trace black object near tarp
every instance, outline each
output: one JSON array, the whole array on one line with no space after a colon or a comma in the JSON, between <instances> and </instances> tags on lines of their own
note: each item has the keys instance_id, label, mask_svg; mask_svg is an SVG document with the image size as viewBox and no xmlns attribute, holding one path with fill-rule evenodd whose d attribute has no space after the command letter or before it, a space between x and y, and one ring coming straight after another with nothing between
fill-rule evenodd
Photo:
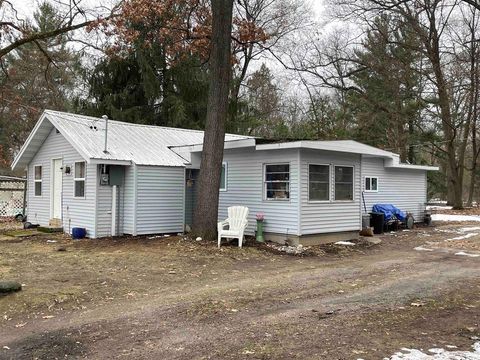
<instances>
[{"instance_id":1,"label":"black object near tarp","mask_svg":"<svg viewBox=\"0 0 480 360\"><path fill-rule=\"evenodd\" d=\"M383 233L384 223L384 214L380 212L373 212L369 214L371 215L370 222L370 226L374 228L373 232L375 233L373 234L381 234Z\"/></svg>"}]
</instances>

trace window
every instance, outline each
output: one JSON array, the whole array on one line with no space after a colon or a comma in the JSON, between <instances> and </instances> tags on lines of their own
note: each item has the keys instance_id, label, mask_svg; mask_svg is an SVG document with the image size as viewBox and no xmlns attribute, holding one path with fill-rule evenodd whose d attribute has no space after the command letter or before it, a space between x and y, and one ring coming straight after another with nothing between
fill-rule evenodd
<instances>
[{"instance_id":1,"label":"window","mask_svg":"<svg viewBox=\"0 0 480 360\"><path fill-rule=\"evenodd\" d=\"M309 201L326 201L330 200L330 165L319 165L309 164Z\"/></svg>"},{"instance_id":2,"label":"window","mask_svg":"<svg viewBox=\"0 0 480 360\"><path fill-rule=\"evenodd\" d=\"M365 191L368 192L378 192L378 178L376 177L365 177Z\"/></svg>"},{"instance_id":3,"label":"window","mask_svg":"<svg viewBox=\"0 0 480 360\"><path fill-rule=\"evenodd\" d=\"M226 191L227 189L227 163L223 162L225 163L222 163L221 179L220 184L220 191Z\"/></svg>"},{"instance_id":4,"label":"window","mask_svg":"<svg viewBox=\"0 0 480 360\"><path fill-rule=\"evenodd\" d=\"M34 195L37 196L42 196L42 166L34 166Z\"/></svg>"},{"instance_id":5,"label":"window","mask_svg":"<svg viewBox=\"0 0 480 360\"><path fill-rule=\"evenodd\" d=\"M75 162L74 175L74 197L79 197L81 198L85 196L85 162Z\"/></svg>"},{"instance_id":6,"label":"window","mask_svg":"<svg viewBox=\"0 0 480 360\"><path fill-rule=\"evenodd\" d=\"M270 164L265 166L265 175L264 179L265 195L266 200L289 200L289 164Z\"/></svg>"},{"instance_id":7,"label":"window","mask_svg":"<svg viewBox=\"0 0 480 360\"><path fill-rule=\"evenodd\" d=\"M335 166L335 200L353 200L353 167L345 166Z\"/></svg>"}]
</instances>

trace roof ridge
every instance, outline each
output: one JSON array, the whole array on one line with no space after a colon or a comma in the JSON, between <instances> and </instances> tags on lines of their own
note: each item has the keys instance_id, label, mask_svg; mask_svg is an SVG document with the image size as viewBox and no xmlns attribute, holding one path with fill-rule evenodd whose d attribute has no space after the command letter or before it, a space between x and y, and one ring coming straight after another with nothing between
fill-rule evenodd
<instances>
[{"instance_id":1,"label":"roof ridge","mask_svg":"<svg viewBox=\"0 0 480 360\"><path fill-rule=\"evenodd\" d=\"M204 130L189 129L172 127L166 126L155 125L145 124L132 123L111 119L109 119L109 123L114 123L118 125L124 126L141 127L170 130L177 131L184 131L198 133L204 133ZM43 111L46 113L52 113L61 115L72 116L78 118L88 118L96 121L103 120L102 118L87 115L83 115L66 112L54 110L46 109ZM226 135L239 137L246 138L247 136L235 134L226 133Z\"/></svg>"}]
</instances>

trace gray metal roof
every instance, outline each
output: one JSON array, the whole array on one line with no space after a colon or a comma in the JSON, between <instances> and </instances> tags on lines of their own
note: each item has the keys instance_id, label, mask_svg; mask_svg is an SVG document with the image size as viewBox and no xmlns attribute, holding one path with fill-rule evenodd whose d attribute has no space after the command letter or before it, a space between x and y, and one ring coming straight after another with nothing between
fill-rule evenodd
<instances>
[{"instance_id":1,"label":"gray metal roof","mask_svg":"<svg viewBox=\"0 0 480 360\"><path fill-rule=\"evenodd\" d=\"M104 152L105 131L105 119L49 110L45 110L29 137L12 164L12 168L16 169L24 167L29 163L54 126L87 161L127 163L131 162L141 165L172 166L183 166L189 161L184 157L174 152L168 147L200 143L203 143L203 131L127 123L112 120L108 120L108 140L107 153ZM249 138L238 135L226 134L225 141ZM96 126L96 130L91 128Z\"/></svg>"}]
</instances>

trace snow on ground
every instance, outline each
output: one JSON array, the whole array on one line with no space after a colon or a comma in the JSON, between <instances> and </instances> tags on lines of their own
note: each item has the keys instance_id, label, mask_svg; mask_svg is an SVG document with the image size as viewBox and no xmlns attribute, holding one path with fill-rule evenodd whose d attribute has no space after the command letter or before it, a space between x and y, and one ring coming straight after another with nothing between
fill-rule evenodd
<instances>
[{"instance_id":1,"label":"snow on ground","mask_svg":"<svg viewBox=\"0 0 480 360\"><path fill-rule=\"evenodd\" d=\"M384 360L480 360L480 342L476 342L472 347L474 351L448 351L444 349L440 348L432 348L425 352L415 349L409 349L405 348L395 354L389 358L384 358ZM454 348L454 346L446 346L449 348Z\"/></svg>"},{"instance_id":2,"label":"snow on ground","mask_svg":"<svg viewBox=\"0 0 480 360\"><path fill-rule=\"evenodd\" d=\"M414 250L421 251L433 251L433 249L422 247L424 246L417 246L419 247L415 247Z\"/></svg>"},{"instance_id":3,"label":"snow on ground","mask_svg":"<svg viewBox=\"0 0 480 360\"><path fill-rule=\"evenodd\" d=\"M431 215L433 221L480 221L480 216L473 215L469 215L449 214L432 214L432 217Z\"/></svg>"},{"instance_id":4,"label":"snow on ground","mask_svg":"<svg viewBox=\"0 0 480 360\"><path fill-rule=\"evenodd\" d=\"M353 246L356 244L349 241L339 241L334 243L337 245L352 246Z\"/></svg>"},{"instance_id":5,"label":"snow on ground","mask_svg":"<svg viewBox=\"0 0 480 360\"><path fill-rule=\"evenodd\" d=\"M460 256L475 257L480 257L480 254L475 254L467 253L463 251L461 251L454 254Z\"/></svg>"},{"instance_id":6,"label":"snow on ground","mask_svg":"<svg viewBox=\"0 0 480 360\"><path fill-rule=\"evenodd\" d=\"M467 234L460 236L448 239L445 240L447 241L451 241L462 240L467 239L471 237L476 236L479 234L477 233L467 233Z\"/></svg>"},{"instance_id":7,"label":"snow on ground","mask_svg":"<svg viewBox=\"0 0 480 360\"><path fill-rule=\"evenodd\" d=\"M451 210L452 208L452 206L436 205L427 205L426 208L428 210Z\"/></svg>"}]
</instances>

